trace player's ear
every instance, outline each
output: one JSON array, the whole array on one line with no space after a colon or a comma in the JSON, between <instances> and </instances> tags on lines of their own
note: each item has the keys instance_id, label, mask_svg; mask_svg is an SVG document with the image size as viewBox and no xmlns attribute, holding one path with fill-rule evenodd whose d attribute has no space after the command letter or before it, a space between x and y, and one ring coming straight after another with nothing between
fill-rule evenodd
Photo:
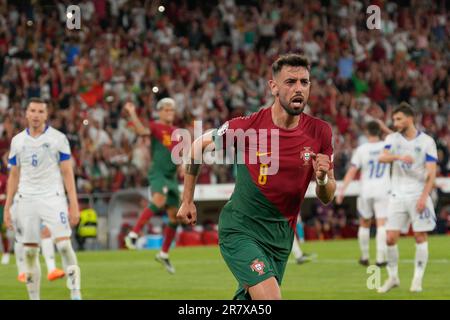
<instances>
[{"instance_id":1,"label":"player's ear","mask_svg":"<svg viewBox=\"0 0 450 320\"><path fill-rule=\"evenodd\" d=\"M269 86L271 90L271 94L274 96L278 96L278 87L276 83L272 78L270 81L269 79Z\"/></svg>"}]
</instances>

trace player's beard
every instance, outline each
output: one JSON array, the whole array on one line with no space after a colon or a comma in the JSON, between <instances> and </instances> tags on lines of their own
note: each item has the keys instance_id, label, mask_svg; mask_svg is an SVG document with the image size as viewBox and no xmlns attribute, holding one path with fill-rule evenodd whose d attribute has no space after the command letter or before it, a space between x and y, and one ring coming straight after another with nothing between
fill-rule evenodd
<instances>
[{"instance_id":1,"label":"player's beard","mask_svg":"<svg viewBox=\"0 0 450 320\"><path fill-rule=\"evenodd\" d=\"M296 116L300 115L303 111L305 107L306 101L303 101L302 106L298 109L294 109L289 106L291 104L280 97L279 98L279 99L280 104L285 111L291 116Z\"/></svg>"}]
</instances>

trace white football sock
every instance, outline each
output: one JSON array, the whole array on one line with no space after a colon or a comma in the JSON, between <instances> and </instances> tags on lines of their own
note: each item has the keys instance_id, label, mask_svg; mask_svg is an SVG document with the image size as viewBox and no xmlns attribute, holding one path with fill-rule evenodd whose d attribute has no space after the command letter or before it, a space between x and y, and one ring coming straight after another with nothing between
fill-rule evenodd
<instances>
[{"instance_id":1,"label":"white football sock","mask_svg":"<svg viewBox=\"0 0 450 320\"><path fill-rule=\"evenodd\" d=\"M16 241L14 244L14 251L16 262L17 267L18 271L18 274L24 273L25 271L24 251L24 247L23 244Z\"/></svg>"},{"instance_id":2,"label":"white football sock","mask_svg":"<svg viewBox=\"0 0 450 320\"><path fill-rule=\"evenodd\" d=\"M294 234L294 239L292 248L292 252L294 256L296 259L300 259L303 255L303 253L301 249L298 241L296 236Z\"/></svg>"},{"instance_id":3,"label":"white football sock","mask_svg":"<svg viewBox=\"0 0 450 320\"><path fill-rule=\"evenodd\" d=\"M81 274L79 266L78 268L77 258L74 251L70 240L64 240L56 243L58 250L61 255L64 270L67 276L67 286L71 291L71 300L81 300L81 291L80 293L81 285Z\"/></svg>"},{"instance_id":4,"label":"white football sock","mask_svg":"<svg viewBox=\"0 0 450 320\"><path fill-rule=\"evenodd\" d=\"M56 267L55 262L55 255L54 244L51 238L43 238L41 241L41 246L42 254L44 257L46 263L47 271L48 274L53 271Z\"/></svg>"},{"instance_id":5,"label":"white football sock","mask_svg":"<svg viewBox=\"0 0 450 320\"><path fill-rule=\"evenodd\" d=\"M358 236L359 244L361 252L361 259L366 260L370 259L369 258L369 250L370 232L370 228L368 228L360 226L358 230Z\"/></svg>"},{"instance_id":6,"label":"white football sock","mask_svg":"<svg viewBox=\"0 0 450 320\"><path fill-rule=\"evenodd\" d=\"M74 265L78 265L76 256L71 243L70 240L61 240L63 241L58 241L56 244L58 250L61 256L62 260L63 267L65 272L67 273L67 268L70 266Z\"/></svg>"},{"instance_id":7,"label":"white football sock","mask_svg":"<svg viewBox=\"0 0 450 320\"><path fill-rule=\"evenodd\" d=\"M40 283L41 271L39 259L39 247L34 247L24 246L25 265L26 281L26 285L30 300L40 300Z\"/></svg>"},{"instance_id":8,"label":"white football sock","mask_svg":"<svg viewBox=\"0 0 450 320\"><path fill-rule=\"evenodd\" d=\"M71 299L74 300L81 300L81 275L80 268L76 265L72 265L67 267L67 286L71 291Z\"/></svg>"},{"instance_id":9,"label":"white football sock","mask_svg":"<svg viewBox=\"0 0 450 320\"><path fill-rule=\"evenodd\" d=\"M428 242L422 242L424 243L416 244L415 262L414 277L415 278L422 279L425 271L428 259Z\"/></svg>"},{"instance_id":10,"label":"white football sock","mask_svg":"<svg viewBox=\"0 0 450 320\"><path fill-rule=\"evenodd\" d=\"M168 253L161 251L160 250L159 255L160 257L164 259L168 259L169 257L169 253Z\"/></svg>"},{"instance_id":11,"label":"white football sock","mask_svg":"<svg viewBox=\"0 0 450 320\"><path fill-rule=\"evenodd\" d=\"M376 242L376 247L377 253L376 258L376 262L381 263L386 261L386 252L387 248L386 241L386 228L383 226L379 226L381 227L377 227Z\"/></svg>"},{"instance_id":12,"label":"white football sock","mask_svg":"<svg viewBox=\"0 0 450 320\"><path fill-rule=\"evenodd\" d=\"M391 246L387 245L387 270L390 278L398 278L398 262L399 256L398 247L397 245L393 245Z\"/></svg>"}]
</instances>

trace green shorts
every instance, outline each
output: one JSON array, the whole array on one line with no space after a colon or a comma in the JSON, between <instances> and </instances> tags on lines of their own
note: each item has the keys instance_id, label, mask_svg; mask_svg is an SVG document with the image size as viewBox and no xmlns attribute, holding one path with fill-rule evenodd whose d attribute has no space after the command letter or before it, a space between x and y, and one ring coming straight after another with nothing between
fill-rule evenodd
<instances>
[{"instance_id":1,"label":"green shorts","mask_svg":"<svg viewBox=\"0 0 450 320\"><path fill-rule=\"evenodd\" d=\"M219 235L219 242L221 253L226 263L239 284L238 288L233 299L236 300L250 300L251 298L248 292L248 288L257 284L273 276L277 279L278 284L281 285L286 266L289 256L282 260L278 259L258 241L250 236L240 232L221 232Z\"/></svg>"},{"instance_id":2,"label":"green shorts","mask_svg":"<svg viewBox=\"0 0 450 320\"><path fill-rule=\"evenodd\" d=\"M157 175L152 175L152 173L149 177L149 182L152 193L161 193L167 197L166 201L166 205L170 207L179 207L180 203L180 194L179 189L178 182L176 178L169 178L161 174Z\"/></svg>"}]
</instances>

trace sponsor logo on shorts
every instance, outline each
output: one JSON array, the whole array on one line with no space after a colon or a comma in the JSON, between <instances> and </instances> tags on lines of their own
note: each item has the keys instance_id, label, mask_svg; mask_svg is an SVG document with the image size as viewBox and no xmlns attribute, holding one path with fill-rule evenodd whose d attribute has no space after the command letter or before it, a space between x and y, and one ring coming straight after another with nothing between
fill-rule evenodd
<instances>
[{"instance_id":1,"label":"sponsor logo on shorts","mask_svg":"<svg viewBox=\"0 0 450 320\"><path fill-rule=\"evenodd\" d=\"M252 270L253 271L258 272L258 275L261 275L265 274L264 270L265 266L264 262L260 261L258 260L260 259L257 259L253 261L253 262L250 266Z\"/></svg>"}]
</instances>

